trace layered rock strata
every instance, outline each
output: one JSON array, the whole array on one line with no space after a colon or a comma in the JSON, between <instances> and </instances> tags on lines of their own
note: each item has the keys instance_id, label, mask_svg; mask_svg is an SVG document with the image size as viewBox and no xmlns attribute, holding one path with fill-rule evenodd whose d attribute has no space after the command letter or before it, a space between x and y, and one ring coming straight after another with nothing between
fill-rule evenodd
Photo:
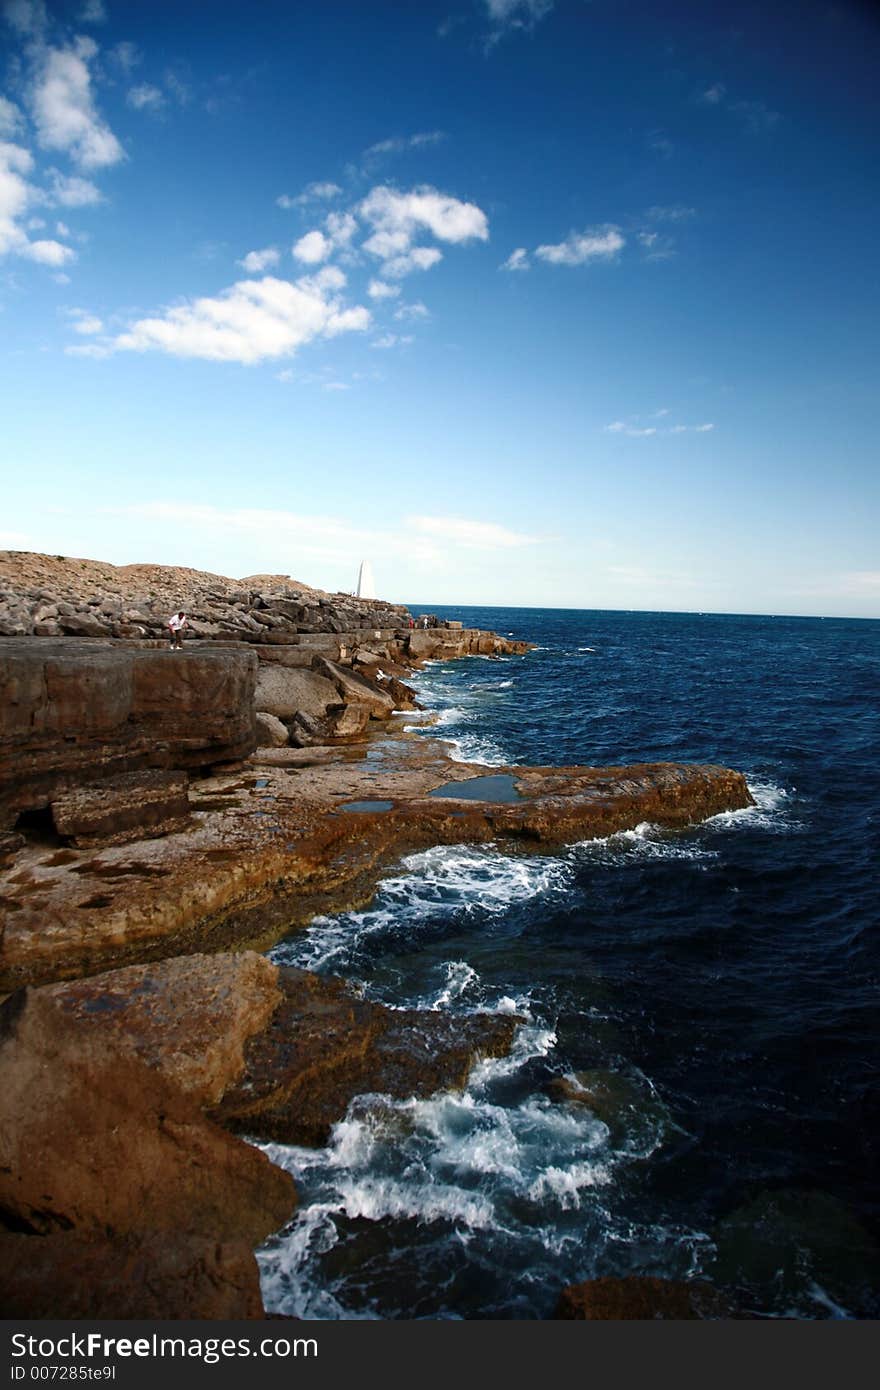
<instances>
[{"instance_id":1,"label":"layered rock strata","mask_svg":"<svg viewBox=\"0 0 880 1390\"><path fill-rule=\"evenodd\" d=\"M180 653L88 642L20 638L0 641L0 830L9 830L21 813L48 808L56 799L134 771L199 769L248 755L256 745L254 698L257 660L251 651L202 649ZM124 783L110 782L124 798ZM68 803L61 812L77 818Z\"/></svg>"}]
</instances>

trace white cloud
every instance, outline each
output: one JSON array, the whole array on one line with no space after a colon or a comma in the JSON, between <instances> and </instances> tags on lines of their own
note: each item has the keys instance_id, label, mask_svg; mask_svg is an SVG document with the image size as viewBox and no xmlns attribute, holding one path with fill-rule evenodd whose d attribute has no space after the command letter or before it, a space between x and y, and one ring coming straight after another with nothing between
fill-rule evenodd
<instances>
[{"instance_id":1,"label":"white cloud","mask_svg":"<svg viewBox=\"0 0 880 1390\"><path fill-rule=\"evenodd\" d=\"M106 8L102 0L85 0L84 4L79 16L80 23L101 24L106 22L108 17Z\"/></svg>"},{"instance_id":2,"label":"white cloud","mask_svg":"<svg viewBox=\"0 0 880 1390\"><path fill-rule=\"evenodd\" d=\"M398 297L401 292L399 286L392 286L378 279L373 279L369 282L367 294L375 300L379 300Z\"/></svg>"},{"instance_id":3,"label":"white cloud","mask_svg":"<svg viewBox=\"0 0 880 1390\"><path fill-rule=\"evenodd\" d=\"M271 266L276 265L280 258L280 254L276 248L268 247L261 250L255 250L248 253L237 263L247 272L253 274L259 273Z\"/></svg>"},{"instance_id":4,"label":"white cloud","mask_svg":"<svg viewBox=\"0 0 880 1390\"><path fill-rule=\"evenodd\" d=\"M109 50L109 58L127 75L142 61L141 55L136 45L127 41L122 41Z\"/></svg>"},{"instance_id":5,"label":"white cloud","mask_svg":"<svg viewBox=\"0 0 880 1390\"><path fill-rule=\"evenodd\" d=\"M405 321L410 320L424 320L430 318L430 313L426 305L421 300L409 303L403 303L395 310L394 315L395 320Z\"/></svg>"},{"instance_id":6,"label":"white cloud","mask_svg":"<svg viewBox=\"0 0 880 1390\"><path fill-rule=\"evenodd\" d=\"M73 308L66 312L72 321L71 326L76 333L87 336L103 332L103 323L101 319L85 310L80 308Z\"/></svg>"},{"instance_id":7,"label":"white cloud","mask_svg":"<svg viewBox=\"0 0 880 1390\"><path fill-rule=\"evenodd\" d=\"M62 266L75 258L75 252L70 248L54 240L38 240L32 242L28 242L19 248L19 254L41 264L56 267Z\"/></svg>"},{"instance_id":8,"label":"white cloud","mask_svg":"<svg viewBox=\"0 0 880 1390\"><path fill-rule=\"evenodd\" d=\"M372 189L358 209L362 217L373 229L373 234L364 244L364 248L372 254L383 259L406 252L420 231L427 230L438 240L459 244L473 239L488 240L488 224L486 216L478 206L441 193L431 186L422 186L404 194L383 184Z\"/></svg>"},{"instance_id":9,"label":"white cloud","mask_svg":"<svg viewBox=\"0 0 880 1390\"><path fill-rule=\"evenodd\" d=\"M516 272L524 272L530 270L530 265L526 248L517 248L510 255L501 265L499 269Z\"/></svg>"},{"instance_id":10,"label":"white cloud","mask_svg":"<svg viewBox=\"0 0 880 1390\"><path fill-rule=\"evenodd\" d=\"M314 182L307 185L302 193L294 197L287 194L280 195L276 200L277 205L282 208L288 210L298 206L303 206L315 201L328 201L340 195L342 191L340 186L332 182Z\"/></svg>"},{"instance_id":11,"label":"white cloud","mask_svg":"<svg viewBox=\"0 0 880 1390\"><path fill-rule=\"evenodd\" d=\"M346 391L351 389L349 384L337 381L330 381L322 384L322 389L326 391Z\"/></svg>"},{"instance_id":12,"label":"white cloud","mask_svg":"<svg viewBox=\"0 0 880 1390\"><path fill-rule=\"evenodd\" d=\"M156 112L165 106L165 96L159 88L149 83L144 83L129 89L126 99L128 105L136 110L146 110Z\"/></svg>"},{"instance_id":13,"label":"white cloud","mask_svg":"<svg viewBox=\"0 0 880 1390\"><path fill-rule=\"evenodd\" d=\"M94 205L104 201L101 192L93 182L79 176L66 176L56 169L50 169L48 173L50 178L50 189L47 197L50 204L56 204L67 207L78 207Z\"/></svg>"},{"instance_id":14,"label":"white cloud","mask_svg":"<svg viewBox=\"0 0 880 1390\"><path fill-rule=\"evenodd\" d=\"M30 205L41 195L27 180L34 167L33 155L22 146L7 142L0 142L0 255L13 254L40 264L57 268L76 257L74 251L58 241L49 239L30 240L22 223ZM35 225L28 229L33 230L44 225L41 219L30 219Z\"/></svg>"},{"instance_id":15,"label":"white cloud","mask_svg":"<svg viewBox=\"0 0 880 1390\"><path fill-rule=\"evenodd\" d=\"M33 169L33 159L29 151L19 145L3 142L0 146L0 254L18 250L22 243L27 243L27 238L18 223L26 212L31 195L31 190L26 177Z\"/></svg>"},{"instance_id":16,"label":"white cloud","mask_svg":"<svg viewBox=\"0 0 880 1390\"><path fill-rule=\"evenodd\" d=\"M312 230L299 239L292 248L292 255L305 264L318 264L329 257L333 249L331 240L318 230Z\"/></svg>"},{"instance_id":17,"label":"white cloud","mask_svg":"<svg viewBox=\"0 0 880 1390\"><path fill-rule=\"evenodd\" d=\"M124 158L124 152L117 138L95 109L89 64L97 55L97 47L91 39L79 37L70 48L46 48L41 54L37 73L30 95L30 102L36 126L38 143L44 148L65 150L86 170L115 164Z\"/></svg>"},{"instance_id":18,"label":"white cloud","mask_svg":"<svg viewBox=\"0 0 880 1390\"><path fill-rule=\"evenodd\" d=\"M547 262L553 264L571 266L580 265L592 259L613 259L625 245L624 239L617 227L609 226L602 229L593 229L581 233L571 232L565 241L558 244L542 245L536 248L535 255Z\"/></svg>"},{"instance_id":19,"label":"white cloud","mask_svg":"<svg viewBox=\"0 0 880 1390\"><path fill-rule=\"evenodd\" d=\"M272 277L239 282L214 297L205 297L167 309L162 315L138 320L112 343L117 350L144 351L158 350L175 356L249 364L290 355L306 343L320 336L330 337L349 331L364 331L370 324L370 314L362 305L344 309L337 298L329 296L314 279L293 283Z\"/></svg>"},{"instance_id":20,"label":"white cloud","mask_svg":"<svg viewBox=\"0 0 880 1390\"><path fill-rule=\"evenodd\" d=\"M435 248L423 247L414 247L403 255L395 256L384 262L382 269L384 276L395 279L402 278L416 270L427 270L443 259L442 252Z\"/></svg>"},{"instance_id":21,"label":"white cloud","mask_svg":"<svg viewBox=\"0 0 880 1390\"><path fill-rule=\"evenodd\" d=\"M16 135L21 129L23 125L23 119L21 111L13 102L0 95L0 138Z\"/></svg>"},{"instance_id":22,"label":"white cloud","mask_svg":"<svg viewBox=\"0 0 880 1390\"><path fill-rule=\"evenodd\" d=\"M712 85L701 93L699 99L702 104L711 105L717 105L723 102L726 92L726 88L723 83L717 82Z\"/></svg>"},{"instance_id":23,"label":"white cloud","mask_svg":"<svg viewBox=\"0 0 880 1390\"><path fill-rule=\"evenodd\" d=\"M334 247L341 248L348 246L357 230L357 220L351 212L331 212L324 221L327 232Z\"/></svg>"},{"instance_id":24,"label":"white cloud","mask_svg":"<svg viewBox=\"0 0 880 1390\"><path fill-rule=\"evenodd\" d=\"M428 535L449 543L467 548L492 549L513 548L537 543L540 538L512 531L498 524L454 517L422 516L406 517L405 525L420 533Z\"/></svg>"}]
</instances>

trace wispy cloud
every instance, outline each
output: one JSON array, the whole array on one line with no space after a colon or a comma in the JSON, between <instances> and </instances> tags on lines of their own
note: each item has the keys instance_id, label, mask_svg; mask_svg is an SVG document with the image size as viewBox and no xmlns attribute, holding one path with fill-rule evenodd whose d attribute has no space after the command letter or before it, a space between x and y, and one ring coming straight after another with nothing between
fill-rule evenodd
<instances>
[{"instance_id":1,"label":"wispy cloud","mask_svg":"<svg viewBox=\"0 0 880 1390\"><path fill-rule=\"evenodd\" d=\"M482 6L490 26L487 46L491 47L505 36L519 32L531 32L539 22L546 18L554 8L554 0L482 0Z\"/></svg>"},{"instance_id":2,"label":"wispy cloud","mask_svg":"<svg viewBox=\"0 0 880 1390\"><path fill-rule=\"evenodd\" d=\"M647 134L646 143L649 150L665 159L670 159L674 153L675 149L673 142L662 130L654 129Z\"/></svg>"},{"instance_id":3,"label":"wispy cloud","mask_svg":"<svg viewBox=\"0 0 880 1390\"><path fill-rule=\"evenodd\" d=\"M540 259L551 264L569 266L581 265L596 258L607 260L615 258L626 243L617 226L607 226L582 232L571 232L562 243L539 245L533 253Z\"/></svg>"},{"instance_id":4,"label":"wispy cloud","mask_svg":"<svg viewBox=\"0 0 880 1390\"><path fill-rule=\"evenodd\" d=\"M671 205L654 205L647 210L646 216L650 221L676 223L686 221L696 216L696 209L682 204L675 204Z\"/></svg>"},{"instance_id":5,"label":"wispy cloud","mask_svg":"<svg viewBox=\"0 0 880 1390\"><path fill-rule=\"evenodd\" d=\"M283 209L289 210L296 207L303 207L315 202L332 200L342 193L341 187L335 183L327 181L310 183L299 195L293 196L286 194L280 195L276 200L277 205Z\"/></svg>"},{"instance_id":6,"label":"wispy cloud","mask_svg":"<svg viewBox=\"0 0 880 1390\"><path fill-rule=\"evenodd\" d=\"M414 340L412 335L399 335L389 332L372 341L371 346L374 349L385 350L390 349L396 346L405 346L411 344Z\"/></svg>"},{"instance_id":7,"label":"wispy cloud","mask_svg":"<svg viewBox=\"0 0 880 1390\"><path fill-rule=\"evenodd\" d=\"M715 429L714 423L704 423L695 425L677 424L666 427L652 426L644 426L632 421L615 420L603 427L603 432L630 437L648 437L660 435L678 435L688 433L707 433ZM670 412L664 408L653 413L651 419L665 418Z\"/></svg>"},{"instance_id":8,"label":"wispy cloud","mask_svg":"<svg viewBox=\"0 0 880 1390\"><path fill-rule=\"evenodd\" d=\"M700 105L726 110L741 122L746 129L755 134L759 134L770 130L779 124L782 116L761 100L732 100L725 84L721 82L716 82L697 93L696 101Z\"/></svg>"},{"instance_id":9,"label":"wispy cloud","mask_svg":"<svg viewBox=\"0 0 880 1390\"><path fill-rule=\"evenodd\" d=\"M157 87L148 83L144 83L131 88L128 92L126 98L127 104L134 110L144 110L155 113L164 108L166 101L164 93Z\"/></svg>"},{"instance_id":10,"label":"wispy cloud","mask_svg":"<svg viewBox=\"0 0 880 1390\"><path fill-rule=\"evenodd\" d=\"M430 312L425 304L420 301L401 303L394 311L394 319L400 321L426 320L430 318Z\"/></svg>"},{"instance_id":11,"label":"wispy cloud","mask_svg":"<svg viewBox=\"0 0 880 1390\"><path fill-rule=\"evenodd\" d=\"M422 148L439 144L446 138L445 133L439 130L417 133L411 136L398 136L387 138L368 147L363 153L363 159L369 163L385 157L404 153L410 150Z\"/></svg>"},{"instance_id":12,"label":"wispy cloud","mask_svg":"<svg viewBox=\"0 0 880 1390\"><path fill-rule=\"evenodd\" d=\"M500 266L499 269L514 272L524 272L530 270L530 265L527 249L521 247L514 250Z\"/></svg>"}]
</instances>

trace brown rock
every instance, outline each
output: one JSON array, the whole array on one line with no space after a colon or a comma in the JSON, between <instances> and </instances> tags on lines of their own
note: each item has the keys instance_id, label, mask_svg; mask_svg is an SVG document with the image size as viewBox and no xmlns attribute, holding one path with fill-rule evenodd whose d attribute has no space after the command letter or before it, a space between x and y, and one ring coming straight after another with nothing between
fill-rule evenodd
<instances>
[{"instance_id":1,"label":"brown rock","mask_svg":"<svg viewBox=\"0 0 880 1390\"><path fill-rule=\"evenodd\" d=\"M428 1096L441 1089L464 1086L474 1061L481 1056L498 1056L508 1052L519 1018L495 1015L450 1016L438 1011L392 1010L356 997L343 982L288 968L279 969L279 983L285 997L269 1028L247 1043L245 1072L212 1113L220 1122L242 1132L289 1143L316 1145L325 1143L332 1125L343 1118L350 1102L357 1095L377 1091L397 1097Z\"/></svg>"},{"instance_id":2,"label":"brown rock","mask_svg":"<svg viewBox=\"0 0 880 1390\"><path fill-rule=\"evenodd\" d=\"M254 951L235 954L183 956L153 964L126 967L77 981L48 986L38 992L40 1001L51 1000L61 1014L82 1024L93 1037L103 1039L108 1050L135 1056L175 1083L201 1105L215 1104L244 1071L244 1049L247 1039L265 1028L282 999L276 966Z\"/></svg>"},{"instance_id":3,"label":"brown rock","mask_svg":"<svg viewBox=\"0 0 880 1390\"><path fill-rule=\"evenodd\" d=\"M258 711L256 715L257 743L257 748L276 747L283 747L289 745L290 737L287 727L274 715L266 712Z\"/></svg>"},{"instance_id":4,"label":"brown rock","mask_svg":"<svg viewBox=\"0 0 880 1390\"><path fill-rule=\"evenodd\" d=\"M569 1286L563 1290L555 1316L561 1320L652 1320L656 1319L689 1320L728 1318L735 1314L728 1300L708 1283L701 1281L674 1281L661 1278L632 1276L624 1278L601 1278Z\"/></svg>"},{"instance_id":5,"label":"brown rock","mask_svg":"<svg viewBox=\"0 0 880 1390\"><path fill-rule=\"evenodd\" d=\"M260 1319L264 1317L257 1264L250 1246L243 1242L221 1242L209 1237L166 1232L116 1238L86 1237L75 1230L45 1235L0 1234L0 1315L6 1318L51 1319Z\"/></svg>"},{"instance_id":6,"label":"brown rock","mask_svg":"<svg viewBox=\"0 0 880 1390\"><path fill-rule=\"evenodd\" d=\"M358 674L323 657L318 657L316 661L316 669L334 683L338 695L342 697L345 703L367 705L373 719L387 719L394 710L394 701L390 695Z\"/></svg>"},{"instance_id":7,"label":"brown rock","mask_svg":"<svg viewBox=\"0 0 880 1390\"><path fill-rule=\"evenodd\" d=\"M71 837L78 846L93 847L167 834L184 828L189 818L188 781L186 774L160 770L146 770L121 774L96 784L70 790L53 799L51 805L55 827L63 836Z\"/></svg>"},{"instance_id":8,"label":"brown rock","mask_svg":"<svg viewBox=\"0 0 880 1390\"><path fill-rule=\"evenodd\" d=\"M72 1229L113 1239L130 1233L163 1232L201 1234L217 1241L245 1241L251 1248L284 1223L296 1202L292 1180L255 1149L234 1139L204 1118L192 1100L165 1077L121 1049L112 1048L103 1032L65 1015L47 992L35 990L11 996L0 1009L0 1210L8 1227L34 1235Z\"/></svg>"},{"instance_id":9,"label":"brown rock","mask_svg":"<svg viewBox=\"0 0 880 1390\"><path fill-rule=\"evenodd\" d=\"M66 639L13 638L2 642L0 684L0 827L12 825L19 811L43 808L65 791L121 773L148 768L185 769L245 756L255 747L253 695L257 659L248 651L214 649L206 645L175 652Z\"/></svg>"}]
</instances>

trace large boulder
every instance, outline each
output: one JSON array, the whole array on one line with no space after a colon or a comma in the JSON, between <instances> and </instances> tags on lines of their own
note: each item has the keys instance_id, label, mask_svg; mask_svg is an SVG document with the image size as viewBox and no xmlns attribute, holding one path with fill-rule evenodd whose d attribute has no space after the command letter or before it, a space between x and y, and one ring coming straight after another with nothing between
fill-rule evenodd
<instances>
[{"instance_id":1,"label":"large boulder","mask_svg":"<svg viewBox=\"0 0 880 1390\"><path fill-rule=\"evenodd\" d=\"M314 718L323 718L329 706L339 701L339 695L335 684L323 674L307 669L261 663L258 672L255 696L257 708L284 721L293 720L298 713Z\"/></svg>"},{"instance_id":2,"label":"large boulder","mask_svg":"<svg viewBox=\"0 0 880 1390\"><path fill-rule=\"evenodd\" d=\"M258 748L286 746L290 740L289 732L286 726L275 715L259 710L256 715L257 743Z\"/></svg>"},{"instance_id":3,"label":"large boulder","mask_svg":"<svg viewBox=\"0 0 880 1390\"><path fill-rule=\"evenodd\" d=\"M316 670L334 684L336 690L346 704L357 704L364 705L369 709L372 718L382 720L386 719L394 712L394 701L391 695L352 670L320 656L316 661Z\"/></svg>"}]
</instances>

